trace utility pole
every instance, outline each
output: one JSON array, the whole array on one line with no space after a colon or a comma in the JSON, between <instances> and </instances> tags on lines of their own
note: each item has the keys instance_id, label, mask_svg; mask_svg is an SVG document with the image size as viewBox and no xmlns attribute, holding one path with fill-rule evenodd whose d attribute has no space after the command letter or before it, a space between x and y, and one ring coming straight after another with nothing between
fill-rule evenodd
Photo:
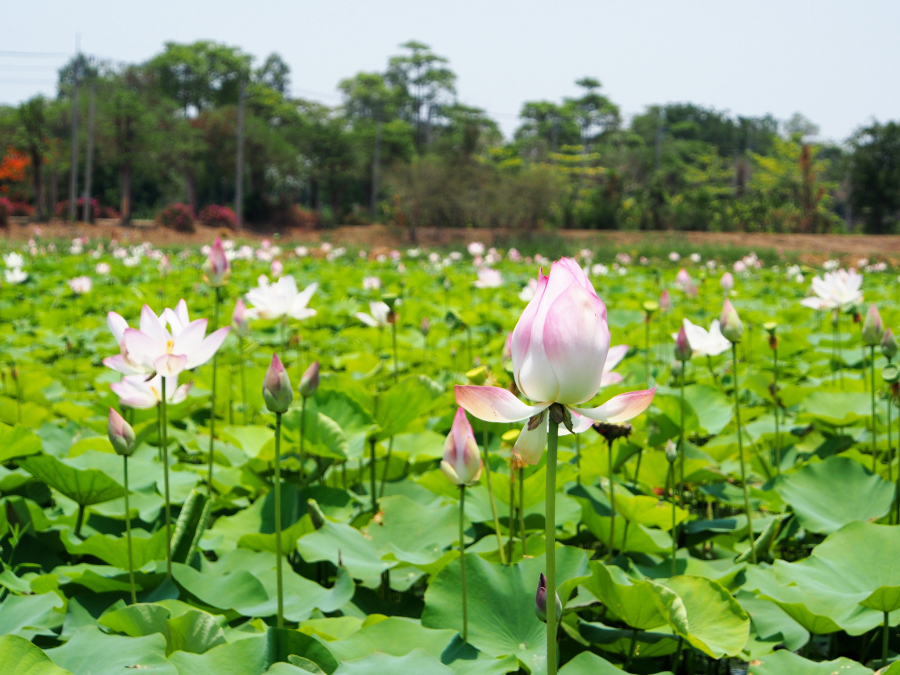
<instances>
[{"instance_id":1,"label":"utility pole","mask_svg":"<svg viewBox=\"0 0 900 675\"><path fill-rule=\"evenodd\" d=\"M243 175L244 153L244 117L245 95L245 80L242 72L240 83L238 103L237 120L237 139L236 172L235 204L236 226L239 230L243 228Z\"/></svg>"},{"instance_id":2,"label":"utility pole","mask_svg":"<svg viewBox=\"0 0 900 675\"><path fill-rule=\"evenodd\" d=\"M77 38L76 57L74 62L73 77L74 82L72 100L72 115L70 169L69 202L69 210L68 217L70 222L74 223L76 219L77 201L77 176L78 150L77 146L78 120L78 101L80 57L80 34Z\"/></svg>"},{"instance_id":3,"label":"utility pole","mask_svg":"<svg viewBox=\"0 0 900 675\"><path fill-rule=\"evenodd\" d=\"M92 213L90 204L91 198L93 159L95 139L95 115L96 81L92 79L90 90L89 108L88 117L88 130L84 192L84 201L82 215L82 222L90 222Z\"/></svg>"},{"instance_id":4,"label":"utility pole","mask_svg":"<svg viewBox=\"0 0 900 675\"><path fill-rule=\"evenodd\" d=\"M662 143L663 125L664 114L662 106L658 109L657 122L657 130L655 144L655 170L658 172L660 168Z\"/></svg>"},{"instance_id":5,"label":"utility pole","mask_svg":"<svg viewBox=\"0 0 900 675\"><path fill-rule=\"evenodd\" d=\"M376 131L372 172L372 186L370 206L371 219L374 223L376 217L377 199L379 188L381 150L382 122L379 114L376 124Z\"/></svg>"}]
</instances>

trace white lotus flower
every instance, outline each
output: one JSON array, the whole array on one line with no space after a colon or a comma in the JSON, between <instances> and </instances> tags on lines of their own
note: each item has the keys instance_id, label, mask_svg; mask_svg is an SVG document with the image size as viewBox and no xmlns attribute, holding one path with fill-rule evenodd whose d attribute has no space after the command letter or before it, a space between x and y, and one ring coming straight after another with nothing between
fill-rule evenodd
<instances>
[{"instance_id":1,"label":"white lotus flower","mask_svg":"<svg viewBox=\"0 0 900 675\"><path fill-rule=\"evenodd\" d=\"M11 269L21 268L24 264L24 259L22 255L15 252L11 252L3 257L4 263L7 268L13 268Z\"/></svg>"},{"instance_id":2,"label":"white lotus flower","mask_svg":"<svg viewBox=\"0 0 900 675\"><path fill-rule=\"evenodd\" d=\"M7 283L14 285L24 282L28 278L28 274L19 267L4 270L4 276Z\"/></svg>"},{"instance_id":3,"label":"white lotus flower","mask_svg":"<svg viewBox=\"0 0 900 675\"><path fill-rule=\"evenodd\" d=\"M371 301L369 304L371 314L367 314L360 312L355 313L354 316L365 324L371 327L383 328L389 325L388 321L388 317L390 313L390 308L386 303L379 301Z\"/></svg>"},{"instance_id":4,"label":"white lotus flower","mask_svg":"<svg viewBox=\"0 0 900 675\"><path fill-rule=\"evenodd\" d=\"M306 287L302 292L298 292L296 281L292 275L287 275L280 278L275 284L271 284L266 276L262 275L258 280L258 287L250 290L245 296L248 302L254 306L247 311L250 318L277 319L286 316L299 320L309 318L316 315L316 311L306 307L319 285L315 282Z\"/></svg>"},{"instance_id":5,"label":"white lotus flower","mask_svg":"<svg viewBox=\"0 0 900 675\"><path fill-rule=\"evenodd\" d=\"M803 306L818 310L840 309L862 301L863 295L860 289L864 277L851 268L849 271L841 269L834 272L825 272L824 278L817 276L812 279L811 289L814 295L803 299L801 303Z\"/></svg>"},{"instance_id":6,"label":"white lotus flower","mask_svg":"<svg viewBox=\"0 0 900 675\"><path fill-rule=\"evenodd\" d=\"M477 271L477 279L474 283L474 286L481 289L498 288L503 285L503 281L501 273L497 270L487 267L483 267Z\"/></svg>"},{"instance_id":7,"label":"white lotus flower","mask_svg":"<svg viewBox=\"0 0 900 675\"><path fill-rule=\"evenodd\" d=\"M719 319L714 319L708 331L684 318L683 324L687 338L695 356L716 356L723 353L731 348L731 344L722 334ZM673 339L677 339L677 333L672 335Z\"/></svg>"},{"instance_id":8,"label":"white lotus flower","mask_svg":"<svg viewBox=\"0 0 900 675\"><path fill-rule=\"evenodd\" d=\"M162 376L158 375L148 380L142 375L125 376L119 383L110 383L110 389L119 396L121 405L136 409L147 409L156 407L162 399ZM166 378L166 400L168 404L175 405L185 400L192 386L192 381L178 387L177 376Z\"/></svg>"}]
</instances>

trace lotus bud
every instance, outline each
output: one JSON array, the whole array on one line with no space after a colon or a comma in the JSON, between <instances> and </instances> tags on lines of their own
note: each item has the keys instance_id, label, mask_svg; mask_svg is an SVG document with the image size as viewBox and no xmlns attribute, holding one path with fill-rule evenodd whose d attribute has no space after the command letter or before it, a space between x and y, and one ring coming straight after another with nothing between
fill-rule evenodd
<instances>
[{"instance_id":1,"label":"lotus bud","mask_svg":"<svg viewBox=\"0 0 900 675\"><path fill-rule=\"evenodd\" d=\"M464 408L458 407L451 430L445 442L441 470L451 483L458 486L468 485L477 482L480 477L482 469L482 461L472 428L468 420Z\"/></svg>"},{"instance_id":2,"label":"lotus bud","mask_svg":"<svg viewBox=\"0 0 900 675\"><path fill-rule=\"evenodd\" d=\"M204 279L210 286L217 287L223 286L227 282L230 275L230 266L221 242L221 238L217 237L211 248L207 261L203 264Z\"/></svg>"},{"instance_id":3,"label":"lotus bud","mask_svg":"<svg viewBox=\"0 0 900 675\"><path fill-rule=\"evenodd\" d=\"M663 290L660 297L659 304L660 308L662 312L667 313L671 310L671 300L669 294L667 290Z\"/></svg>"},{"instance_id":4,"label":"lotus bud","mask_svg":"<svg viewBox=\"0 0 900 675\"><path fill-rule=\"evenodd\" d=\"M677 460L678 453L677 448L674 442L670 439L666 442L665 453L666 458L671 465Z\"/></svg>"},{"instance_id":5,"label":"lotus bud","mask_svg":"<svg viewBox=\"0 0 900 675\"><path fill-rule=\"evenodd\" d=\"M117 455L126 457L130 456L134 453L136 436L132 426L117 412L110 407L108 423L108 437Z\"/></svg>"},{"instance_id":6,"label":"lotus bud","mask_svg":"<svg viewBox=\"0 0 900 675\"><path fill-rule=\"evenodd\" d=\"M722 276L720 280L720 284L723 289L726 293L730 292L734 286L734 279L731 273L726 271Z\"/></svg>"},{"instance_id":7,"label":"lotus bud","mask_svg":"<svg viewBox=\"0 0 900 675\"><path fill-rule=\"evenodd\" d=\"M232 329L237 336L244 337L249 334L249 324L246 307L242 299L238 299L235 306L232 317Z\"/></svg>"},{"instance_id":8,"label":"lotus bud","mask_svg":"<svg viewBox=\"0 0 900 675\"><path fill-rule=\"evenodd\" d=\"M317 530L321 529L325 525L326 520L323 512L315 499L307 499L307 510L314 528Z\"/></svg>"},{"instance_id":9,"label":"lotus bud","mask_svg":"<svg viewBox=\"0 0 900 675\"><path fill-rule=\"evenodd\" d=\"M545 575L541 572L535 600L535 614L542 622L547 623L547 603L546 599L547 589L547 581ZM558 595L559 594L555 594L556 614L556 618L558 622L561 620L562 610L562 604Z\"/></svg>"},{"instance_id":10,"label":"lotus bud","mask_svg":"<svg viewBox=\"0 0 900 675\"><path fill-rule=\"evenodd\" d=\"M689 274L685 268L681 268L676 276L676 283L680 288L682 290L686 291L692 286L692 282L691 278Z\"/></svg>"},{"instance_id":11,"label":"lotus bud","mask_svg":"<svg viewBox=\"0 0 900 675\"><path fill-rule=\"evenodd\" d=\"M504 362L512 358L512 345L513 333L512 331L508 333L503 349L502 354L502 359Z\"/></svg>"},{"instance_id":12,"label":"lotus bud","mask_svg":"<svg viewBox=\"0 0 900 675\"><path fill-rule=\"evenodd\" d=\"M273 354L272 360L264 378L263 389L263 397L266 405L271 412L280 413L286 412L293 399L293 393L287 372L277 354Z\"/></svg>"},{"instance_id":13,"label":"lotus bud","mask_svg":"<svg viewBox=\"0 0 900 675\"><path fill-rule=\"evenodd\" d=\"M430 325L427 316L422 321L420 327L420 331L423 336L427 337L429 333L430 329Z\"/></svg>"},{"instance_id":14,"label":"lotus bud","mask_svg":"<svg viewBox=\"0 0 900 675\"><path fill-rule=\"evenodd\" d=\"M862 330L862 339L864 345L873 347L880 344L885 334L884 324L877 308L875 304L871 304L866 315Z\"/></svg>"},{"instance_id":15,"label":"lotus bud","mask_svg":"<svg viewBox=\"0 0 900 675\"><path fill-rule=\"evenodd\" d=\"M897 353L898 349L898 343L890 328L887 328L885 332L881 343L882 353L888 359L889 363Z\"/></svg>"},{"instance_id":16,"label":"lotus bud","mask_svg":"<svg viewBox=\"0 0 900 675\"><path fill-rule=\"evenodd\" d=\"M767 322L763 324L763 327L766 331L769 337L769 344L770 348L774 350L777 349L778 344L776 332L777 326L777 322Z\"/></svg>"},{"instance_id":17,"label":"lotus bud","mask_svg":"<svg viewBox=\"0 0 900 675\"><path fill-rule=\"evenodd\" d=\"M724 303L720 319L720 327L722 335L728 340L733 343L740 342L743 332L743 325L737 313L730 300L726 299Z\"/></svg>"},{"instance_id":18,"label":"lotus bud","mask_svg":"<svg viewBox=\"0 0 900 675\"><path fill-rule=\"evenodd\" d=\"M307 369L301 377L298 387L298 391L302 397L307 398L314 396L319 385L319 365L318 361L314 361Z\"/></svg>"},{"instance_id":19,"label":"lotus bud","mask_svg":"<svg viewBox=\"0 0 900 675\"><path fill-rule=\"evenodd\" d=\"M692 348L688 339L684 325L682 325L677 335L675 342L675 358L679 361L684 362L690 360L693 352Z\"/></svg>"},{"instance_id":20,"label":"lotus bud","mask_svg":"<svg viewBox=\"0 0 900 675\"><path fill-rule=\"evenodd\" d=\"M171 266L170 261L168 254L164 254L160 260L158 267L159 272L163 275L166 275L171 270Z\"/></svg>"}]
</instances>

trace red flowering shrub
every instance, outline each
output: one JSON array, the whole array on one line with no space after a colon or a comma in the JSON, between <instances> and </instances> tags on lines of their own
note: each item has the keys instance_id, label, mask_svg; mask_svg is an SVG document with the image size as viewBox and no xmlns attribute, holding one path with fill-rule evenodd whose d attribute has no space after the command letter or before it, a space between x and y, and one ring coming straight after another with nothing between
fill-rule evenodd
<instances>
[{"instance_id":1,"label":"red flowering shrub","mask_svg":"<svg viewBox=\"0 0 900 675\"><path fill-rule=\"evenodd\" d=\"M194 219L194 215L190 206L182 203L176 203L166 206L157 216L157 222L164 227L177 231L191 233L195 231Z\"/></svg>"},{"instance_id":2,"label":"red flowering shrub","mask_svg":"<svg viewBox=\"0 0 900 675\"><path fill-rule=\"evenodd\" d=\"M121 215L118 210L113 207L107 206L102 206L100 210L100 217L106 219L121 219Z\"/></svg>"},{"instance_id":3,"label":"red flowering shrub","mask_svg":"<svg viewBox=\"0 0 900 675\"><path fill-rule=\"evenodd\" d=\"M236 215L233 210L225 206L215 205L208 205L200 212L200 220L205 226L217 228L224 228L235 229L237 224Z\"/></svg>"},{"instance_id":4,"label":"red flowering shrub","mask_svg":"<svg viewBox=\"0 0 900 675\"><path fill-rule=\"evenodd\" d=\"M30 217L34 215L34 207L26 202L12 200L9 202L10 206L10 211L9 215L12 216Z\"/></svg>"},{"instance_id":5,"label":"red flowering shrub","mask_svg":"<svg viewBox=\"0 0 900 675\"><path fill-rule=\"evenodd\" d=\"M55 208L55 215L59 218L64 219L68 219L69 215L69 200L67 199L58 203ZM90 222L94 222L100 215L100 207L97 199L93 198L89 201L90 207ZM84 198L80 197L76 203L76 220L82 219L84 204Z\"/></svg>"}]
</instances>

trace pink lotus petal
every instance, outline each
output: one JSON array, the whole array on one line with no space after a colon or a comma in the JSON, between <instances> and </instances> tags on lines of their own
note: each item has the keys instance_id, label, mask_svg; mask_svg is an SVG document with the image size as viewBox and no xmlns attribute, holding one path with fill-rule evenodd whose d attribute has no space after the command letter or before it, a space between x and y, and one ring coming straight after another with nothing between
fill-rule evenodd
<instances>
[{"instance_id":1,"label":"pink lotus petal","mask_svg":"<svg viewBox=\"0 0 900 675\"><path fill-rule=\"evenodd\" d=\"M115 312L110 311L107 316L107 324L115 340L117 345L121 345L124 332L128 327L127 321L121 316Z\"/></svg>"},{"instance_id":2,"label":"pink lotus petal","mask_svg":"<svg viewBox=\"0 0 900 675\"><path fill-rule=\"evenodd\" d=\"M601 388L605 387L622 382L624 378L620 373L614 372L604 371L601 379L600 386Z\"/></svg>"},{"instance_id":3,"label":"pink lotus petal","mask_svg":"<svg viewBox=\"0 0 900 675\"><path fill-rule=\"evenodd\" d=\"M621 423L632 419L646 410L652 402L657 387L651 389L636 391L617 395L602 405L592 409L570 408L575 412L596 421L615 423Z\"/></svg>"},{"instance_id":4,"label":"pink lotus petal","mask_svg":"<svg viewBox=\"0 0 900 675\"><path fill-rule=\"evenodd\" d=\"M165 351L165 345L160 346L152 338L142 331L128 327L124 333L121 347L123 357L133 364L142 367L149 372L154 368L153 361Z\"/></svg>"},{"instance_id":5,"label":"pink lotus petal","mask_svg":"<svg viewBox=\"0 0 900 675\"><path fill-rule=\"evenodd\" d=\"M217 330L205 338L197 348L192 353L188 354L188 364L186 368L191 369L202 365L211 359L221 346L231 329L230 325Z\"/></svg>"},{"instance_id":6,"label":"pink lotus petal","mask_svg":"<svg viewBox=\"0 0 900 675\"><path fill-rule=\"evenodd\" d=\"M612 371L622 360L626 355L629 349L629 345L616 345L609 348L604 366L604 372Z\"/></svg>"},{"instance_id":7,"label":"pink lotus petal","mask_svg":"<svg viewBox=\"0 0 900 675\"><path fill-rule=\"evenodd\" d=\"M188 363L187 368L191 368L195 367L192 363L194 354L200 346L203 341L206 334L208 319L199 319L183 327L181 331L174 337L174 343L172 349L172 353L184 355L188 357Z\"/></svg>"},{"instance_id":8,"label":"pink lotus petal","mask_svg":"<svg viewBox=\"0 0 900 675\"><path fill-rule=\"evenodd\" d=\"M115 371L125 375L134 375L146 372L143 369L137 368L127 361L122 354L117 354L117 355L103 359L103 364Z\"/></svg>"},{"instance_id":9,"label":"pink lotus petal","mask_svg":"<svg viewBox=\"0 0 900 675\"><path fill-rule=\"evenodd\" d=\"M184 355L164 354L154 360L154 368L157 373L167 378L176 376L184 369L188 358Z\"/></svg>"},{"instance_id":10,"label":"pink lotus petal","mask_svg":"<svg viewBox=\"0 0 900 675\"><path fill-rule=\"evenodd\" d=\"M545 403L529 406L519 400L509 391L499 387L467 385L455 385L455 394L457 403L476 417L485 421L511 423L529 418L548 408L551 403Z\"/></svg>"},{"instance_id":11,"label":"pink lotus petal","mask_svg":"<svg viewBox=\"0 0 900 675\"><path fill-rule=\"evenodd\" d=\"M547 443L548 429L548 414L544 417L534 430L529 430L527 423L520 433L513 450L514 454L527 464L534 465L539 462Z\"/></svg>"},{"instance_id":12,"label":"pink lotus petal","mask_svg":"<svg viewBox=\"0 0 900 675\"><path fill-rule=\"evenodd\" d=\"M140 331L146 335L159 345L164 352L167 341L170 337L159 318L148 305L145 304L142 309L140 321Z\"/></svg>"}]
</instances>

